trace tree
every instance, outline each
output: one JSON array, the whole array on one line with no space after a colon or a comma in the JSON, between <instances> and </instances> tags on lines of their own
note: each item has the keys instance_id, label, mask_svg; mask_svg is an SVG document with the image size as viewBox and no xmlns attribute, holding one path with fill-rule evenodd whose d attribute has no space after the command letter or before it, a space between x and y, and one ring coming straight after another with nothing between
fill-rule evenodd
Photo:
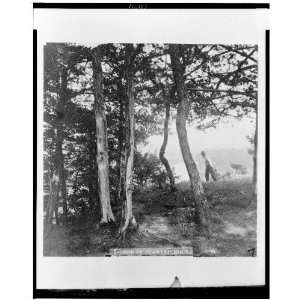
<instances>
[{"instance_id":1,"label":"tree","mask_svg":"<svg viewBox=\"0 0 300 300\"><path fill-rule=\"evenodd\" d=\"M52 175L53 176L49 176L49 199L48 204L46 210L46 219L48 224L52 224L53 219L53 215L55 216L55 220L57 225L59 221L58 216L58 203L59 183L59 179L58 175L56 171L54 171Z\"/></svg>"},{"instance_id":2,"label":"tree","mask_svg":"<svg viewBox=\"0 0 300 300\"><path fill-rule=\"evenodd\" d=\"M68 76L69 66L71 62L69 52L64 44L47 44L44 49L45 57L45 63L44 67L45 75L45 83L44 87L45 99L45 119L49 125L48 131L52 127L54 134L51 141L55 144L54 156L50 158L50 161L53 157L52 164L48 170L50 196L48 201L55 203L56 209L55 208L56 223L58 223L59 190L61 194L63 206L64 221L66 220L68 208L67 207L67 194L65 172L65 167L63 150L63 146L65 134L64 130L65 116L65 107L68 100L68 90L67 86L68 82ZM48 101L52 101L55 103L52 112L47 110L49 103ZM50 207L53 207L50 202Z\"/></svg>"},{"instance_id":3,"label":"tree","mask_svg":"<svg viewBox=\"0 0 300 300\"><path fill-rule=\"evenodd\" d=\"M92 50L93 82L93 87L95 102L94 106L95 112L96 129L97 145L97 155L98 177L98 182L99 196L101 203L102 215L100 223L107 223L115 220L111 207L110 199L109 180L108 148L107 139L107 127L106 118L105 114L103 85L102 62L102 51L103 46L99 46Z\"/></svg>"},{"instance_id":4,"label":"tree","mask_svg":"<svg viewBox=\"0 0 300 300\"><path fill-rule=\"evenodd\" d=\"M252 143L254 145L253 160L253 182L256 186L257 160L257 76L257 55L258 49L256 45L189 45L190 49L194 48L193 52L193 56L197 61L197 65L194 61L189 67L190 71L185 72L185 82L190 102L191 112L189 116L191 120L197 120L199 129L204 130L207 128L214 127L222 120L230 118L240 119L246 116L251 119L255 119L255 131Z\"/></svg>"},{"instance_id":5,"label":"tree","mask_svg":"<svg viewBox=\"0 0 300 300\"><path fill-rule=\"evenodd\" d=\"M197 122L200 129L214 126L224 118L241 118L245 116L253 116L257 110L257 47L249 45L169 45L147 44L109 44L97 46L93 49L78 45L64 44L47 44L45 54L45 122L44 126L45 158L45 188L52 196L45 195L45 207L53 202L60 211L62 205L64 214L81 216L86 212L99 214L101 208L101 222L107 223L116 218L122 203L122 217L120 221L120 233L124 237L128 228L136 228L136 223L132 208L132 198L133 182L138 179L136 166L139 145L147 143L147 137L154 134L162 134L163 139L159 153L159 168L155 169L146 181L158 186L163 185L167 173L171 189L174 187L174 176L166 154L169 131L169 122L177 110L176 127L183 158L189 174L195 200L198 223L206 227L207 222L207 204L196 165L190 151L186 123ZM55 173L58 179L58 193L52 192L55 188L55 183L50 183Z\"/></svg>"},{"instance_id":6,"label":"tree","mask_svg":"<svg viewBox=\"0 0 300 300\"><path fill-rule=\"evenodd\" d=\"M196 222L204 229L208 230L208 222L207 218L208 210L208 206L203 187L201 182L199 173L195 162L192 156L189 145L186 127L186 117L188 113L188 105L186 91L184 81L185 66L183 63L183 58L180 53L180 45L170 44L169 46L171 61L173 72L177 95L179 102L177 110L176 125L179 142L184 162L187 169L190 180L193 193L196 211Z\"/></svg>"},{"instance_id":7,"label":"tree","mask_svg":"<svg viewBox=\"0 0 300 300\"><path fill-rule=\"evenodd\" d=\"M151 45L152 49L147 53L146 58L147 58L143 63L143 75L142 79L144 83L142 87L143 92L147 92L148 96L147 100L153 105L152 114L158 114L156 115L164 114L164 117L159 116L163 119L163 128L162 132L163 136L163 141L160 149L159 156L160 159L165 168L169 180L171 191L175 191L175 180L174 175L167 158L165 154L168 141L169 130L170 110L173 104L175 107L174 86L172 79L172 71L167 61L167 54L165 46L157 45Z\"/></svg>"},{"instance_id":8,"label":"tree","mask_svg":"<svg viewBox=\"0 0 300 300\"><path fill-rule=\"evenodd\" d=\"M128 132L128 128L126 118L128 106L127 86L128 62L128 49L129 45L123 44L106 44L103 60L103 70L104 88L106 99L106 111L109 116L108 121L108 143L109 149L110 179L111 183L110 188L114 196L116 203L123 205L126 201L125 185L126 171L126 136ZM156 130L156 124L155 115L151 114L149 108L150 104L142 95L137 87L139 84L144 82L142 75L144 63L143 62L147 56L146 52L142 49L144 45L134 45L135 52L135 56L132 62L133 74L133 90L135 106L134 113L134 146L136 148L140 144L144 143L149 135Z\"/></svg>"},{"instance_id":9,"label":"tree","mask_svg":"<svg viewBox=\"0 0 300 300\"><path fill-rule=\"evenodd\" d=\"M133 214L132 199L132 193L134 188L133 183L133 168L134 156L135 140L134 142L135 132L134 101L133 78L135 73L134 60L138 52L138 49L134 49L133 44L125 45L125 49L126 54L125 59L125 66L126 94L125 119L126 124L125 141L125 160L126 164L125 175L125 189L124 187L126 198L123 207L122 215L123 223L120 229L120 234L124 239L127 230L130 225L135 229L137 225L135 218ZM141 48L138 45L137 48Z\"/></svg>"},{"instance_id":10,"label":"tree","mask_svg":"<svg viewBox=\"0 0 300 300\"><path fill-rule=\"evenodd\" d=\"M201 72L210 77L210 84L195 89L197 95L194 99L201 99L202 107L202 119L206 119L205 124L201 124L200 128L205 128L216 125L221 119L228 118L233 118L240 119L246 116L254 121L255 127L253 136L250 142L254 147L253 152L253 174L252 179L254 186L256 186L257 168L257 115L258 111L257 107L257 78L258 74L257 55L258 49L256 45L216 45L212 54L209 54L209 62Z\"/></svg>"},{"instance_id":11,"label":"tree","mask_svg":"<svg viewBox=\"0 0 300 300\"><path fill-rule=\"evenodd\" d=\"M146 187L151 177L152 172L155 167L154 162L153 155L146 153L144 155L139 152L135 152L134 169L134 180L139 189Z\"/></svg>"},{"instance_id":12,"label":"tree","mask_svg":"<svg viewBox=\"0 0 300 300\"><path fill-rule=\"evenodd\" d=\"M168 139L169 127L168 129L170 114L170 103L168 102L166 102L165 109L165 113L164 126L163 133L164 139L163 137L163 142L160 149L159 154L160 159L163 164L164 165L169 179L171 191L174 191L175 189L175 181L173 173L171 168L169 162L165 156L166 146L167 148Z\"/></svg>"},{"instance_id":13,"label":"tree","mask_svg":"<svg viewBox=\"0 0 300 300\"><path fill-rule=\"evenodd\" d=\"M66 222L67 216L67 197L66 180L65 176L63 147L64 135L63 124L65 116L65 104L67 100L67 78L68 74L67 72L67 68L63 68L60 75L60 91L56 109L57 113L57 145L56 143L57 166L59 177L61 192L63 203L64 223Z\"/></svg>"},{"instance_id":14,"label":"tree","mask_svg":"<svg viewBox=\"0 0 300 300\"><path fill-rule=\"evenodd\" d=\"M147 187L149 183L154 184L160 188L166 183L167 175L163 169L163 165L158 157L153 154L149 153L142 154L139 152L135 152L134 169L134 180L139 189Z\"/></svg>"}]
</instances>

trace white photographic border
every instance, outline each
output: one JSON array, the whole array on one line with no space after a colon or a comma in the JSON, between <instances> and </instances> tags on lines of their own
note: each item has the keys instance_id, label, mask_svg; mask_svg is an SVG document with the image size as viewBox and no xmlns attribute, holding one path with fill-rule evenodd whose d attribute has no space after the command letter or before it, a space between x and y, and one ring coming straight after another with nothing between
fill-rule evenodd
<instances>
[{"instance_id":1,"label":"white photographic border","mask_svg":"<svg viewBox=\"0 0 300 300\"><path fill-rule=\"evenodd\" d=\"M265 284L265 168L266 138L265 117L266 113L265 52L265 31L268 27L268 20L267 11L262 9L250 10L227 9L223 10L211 9L199 10L176 9L168 10L136 9L128 10L108 9L100 10L36 9L34 13L34 27L37 31L37 218L36 289L71 289L150 288L169 287L175 276L179 277L183 287L248 286ZM43 46L49 42L68 42L95 45L101 43L119 42L160 43L187 43L258 44L259 87L258 96L258 153L257 210L257 257L251 257L99 257L43 257L43 181L43 67Z\"/></svg>"}]
</instances>

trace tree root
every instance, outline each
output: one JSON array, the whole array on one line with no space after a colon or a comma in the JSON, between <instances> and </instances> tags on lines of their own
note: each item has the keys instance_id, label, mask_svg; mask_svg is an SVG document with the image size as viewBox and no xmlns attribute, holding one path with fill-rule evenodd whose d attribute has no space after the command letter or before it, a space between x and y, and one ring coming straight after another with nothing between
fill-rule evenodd
<instances>
[{"instance_id":1,"label":"tree root","mask_svg":"<svg viewBox=\"0 0 300 300\"><path fill-rule=\"evenodd\" d=\"M117 238L122 241L124 241L126 240L126 236L127 232L131 231L135 231L138 230L138 225L134 217L131 217L131 219L127 219L125 222L125 223L121 229L120 230Z\"/></svg>"},{"instance_id":2,"label":"tree root","mask_svg":"<svg viewBox=\"0 0 300 300\"><path fill-rule=\"evenodd\" d=\"M101 219L100 222L99 222L96 224L96 228L94 229L99 230L101 226L103 226L116 225L116 223L114 219L109 219L107 220Z\"/></svg>"},{"instance_id":3,"label":"tree root","mask_svg":"<svg viewBox=\"0 0 300 300\"><path fill-rule=\"evenodd\" d=\"M99 223L100 225L104 224L115 223L115 220L111 218L105 219L102 218Z\"/></svg>"}]
</instances>

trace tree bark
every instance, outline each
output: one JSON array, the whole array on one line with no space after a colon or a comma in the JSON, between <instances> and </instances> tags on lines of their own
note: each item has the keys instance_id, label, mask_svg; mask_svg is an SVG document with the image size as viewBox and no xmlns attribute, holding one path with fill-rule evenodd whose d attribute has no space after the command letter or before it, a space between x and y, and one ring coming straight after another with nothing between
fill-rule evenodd
<instances>
[{"instance_id":1,"label":"tree bark","mask_svg":"<svg viewBox=\"0 0 300 300\"><path fill-rule=\"evenodd\" d=\"M126 164L125 143L124 145L125 139L125 133L124 122L125 124L124 115L124 104L123 95L120 94L120 98L119 103L120 107L119 118L119 174L118 193L118 197L119 203L123 204L125 200L125 189L124 191L125 185L125 172ZM121 88L123 87L118 87Z\"/></svg>"},{"instance_id":2,"label":"tree bark","mask_svg":"<svg viewBox=\"0 0 300 300\"><path fill-rule=\"evenodd\" d=\"M170 45L170 51L171 61L175 83L177 95L179 102L177 110L176 126L177 130L180 147L184 162L187 169L191 184L195 205L196 217L196 223L204 229L208 231L208 222L207 218L208 210L208 206L204 191L196 164L193 158L190 150L186 128L187 102L185 93L184 80L184 74L185 68L180 61L179 46L174 44Z\"/></svg>"},{"instance_id":3,"label":"tree bark","mask_svg":"<svg viewBox=\"0 0 300 300\"><path fill-rule=\"evenodd\" d=\"M65 106L67 98L67 84L68 80L67 75L67 68L64 68L59 74L59 83L58 100L55 108L56 112L56 121L55 125L56 129L56 138L55 161L55 166L57 170L59 181L59 189L57 197L59 197L59 192L60 190L63 204L63 224L67 219L68 208L67 205L67 195L66 180L64 164L64 156L63 152L64 134L65 110ZM56 202L57 208L56 210L58 215L59 198Z\"/></svg>"},{"instance_id":4,"label":"tree bark","mask_svg":"<svg viewBox=\"0 0 300 300\"><path fill-rule=\"evenodd\" d=\"M49 201L46 214L46 220L48 224L52 224L53 218L55 215L56 224L58 224L58 204L59 184L59 177L57 173L55 172L53 172L52 176L49 176Z\"/></svg>"},{"instance_id":5,"label":"tree bark","mask_svg":"<svg viewBox=\"0 0 300 300\"><path fill-rule=\"evenodd\" d=\"M59 191L60 189L63 205L63 223L65 223L67 219L67 197L66 180L64 168L63 141L64 143L64 131L63 126L65 119L65 106L67 94L67 70L65 67L60 74L60 83L59 98L56 107L57 118L56 131L56 167L58 172L59 180ZM58 211L59 199L57 199L56 203L57 207L56 211ZM59 196L59 192L57 196Z\"/></svg>"},{"instance_id":6,"label":"tree bark","mask_svg":"<svg viewBox=\"0 0 300 300\"><path fill-rule=\"evenodd\" d=\"M95 102L94 107L95 112L96 128L97 155L96 153L98 172L98 181L99 195L102 213L100 223L107 223L115 220L111 207L110 199L109 180L109 171L108 152L107 131L107 127L104 102L103 77L101 62L102 55L101 46L99 46L93 53L93 85Z\"/></svg>"},{"instance_id":7,"label":"tree bark","mask_svg":"<svg viewBox=\"0 0 300 300\"><path fill-rule=\"evenodd\" d=\"M61 195L63 203L63 224L65 224L67 219L67 200L66 181L64 167L64 156L62 151L63 139L63 133L62 124L59 124L57 130L57 150L56 148L57 154L57 167L59 179L59 190L61 191ZM58 198L57 200L57 204L59 207L59 200ZM58 192L57 196L59 199L59 194Z\"/></svg>"},{"instance_id":8,"label":"tree bark","mask_svg":"<svg viewBox=\"0 0 300 300\"><path fill-rule=\"evenodd\" d=\"M125 73L126 81L126 89L127 103L125 111L126 128L125 141L126 166L125 173L125 190L126 200L124 204L124 210L123 225L120 231L121 235L124 239L127 229L131 226L136 229L137 225L135 218L133 214L132 198L133 186L133 173L134 151L134 139L135 129L134 106L133 77L133 68L134 50L132 45L127 45L128 48L126 62L126 69Z\"/></svg>"},{"instance_id":9,"label":"tree bark","mask_svg":"<svg viewBox=\"0 0 300 300\"><path fill-rule=\"evenodd\" d=\"M160 149L159 155L160 159L164 166L166 170L170 183L171 192L175 190L175 182L172 170L166 157L165 156L165 152L168 141L168 128L170 113L170 104L168 101L165 106L166 107L166 111L164 123L164 135L163 142Z\"/></svg>"}]
</instances>

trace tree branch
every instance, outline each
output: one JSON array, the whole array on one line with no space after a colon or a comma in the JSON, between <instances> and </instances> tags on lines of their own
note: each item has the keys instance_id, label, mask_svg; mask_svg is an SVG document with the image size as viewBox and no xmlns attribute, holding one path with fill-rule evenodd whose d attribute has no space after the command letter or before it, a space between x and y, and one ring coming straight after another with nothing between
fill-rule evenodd
<instances>
[{"instance_id":1,"label":"tree branch","mask_svg":"<svg viewBox=\"0 0 300 300\"><path fill-rule=\"evenodd\" d=\"M214 89L208 89L201 88L203 89L195 88L187 88L188 90L199 91L207 92L220 93L238 94L242 95L251 96L252 93L256 95L257 95L257 93L256 91L250 92L235 91L231 90Z\"/></svg>"},{"instance_id":2,"label":"tree branch","mask_svg":"<svg viewBox=\"0 0 300 300\"><path fill-rule=\"evenodd\" d=\"M225 45L221 45L221 46L229 51L231 51L241 55L242 56L246 57L248 56L245 52L239 51L242 49L233 49L230 47ZM255 48L252 54L251 52L251 54L248 58L254 62L257 63L257 60L250 56L257 50ZM243 48L246 49L250 49L254 47L250 47L248 48Z\"/></svg>"}]
</instances>

